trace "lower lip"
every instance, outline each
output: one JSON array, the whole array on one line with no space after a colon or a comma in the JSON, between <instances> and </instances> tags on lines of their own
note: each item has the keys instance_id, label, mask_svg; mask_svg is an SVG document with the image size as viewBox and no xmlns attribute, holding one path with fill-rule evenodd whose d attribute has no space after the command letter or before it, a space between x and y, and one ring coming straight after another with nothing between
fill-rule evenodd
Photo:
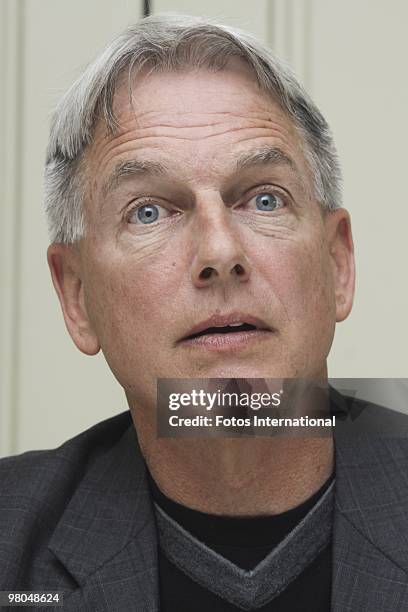
<instances>
[{"instance_id":1,"label":"lower lip","mask_svg":"<svg viewBox=\"0 0 408 612\"><path fill-rule=\"evenodd\" d=\"M197 348L202 348L213 351L224 351L242 349L247 347L254 343L266 340L270 338L272 334L272 331L262 330L255 330L253 331L246 331L231 333L202 335L194 338L187 339L182 341L181 344L185 346Z\"/></svg>"}]
</instances>

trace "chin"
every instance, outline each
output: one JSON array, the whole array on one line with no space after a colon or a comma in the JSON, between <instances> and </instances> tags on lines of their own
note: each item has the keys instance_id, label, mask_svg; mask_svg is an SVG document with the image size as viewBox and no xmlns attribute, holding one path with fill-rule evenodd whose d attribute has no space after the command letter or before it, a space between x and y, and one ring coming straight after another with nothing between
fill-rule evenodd
<instances>
[{"instance_id":1,"label":"chin","mask_svg":"<svg viewBox=\"0 0 408 612\"><path fill-rule=\"evenodd\" d=\"M196 377L203 378L267 378L271 379L292 378L296 377L296 371L284 368L278 366L274 367L267 366L263 363L259 364L241 364L237 365L219 364L200 369L200 372L189 373L185 378L192 378Z\"/></svg>"}]
</instances>

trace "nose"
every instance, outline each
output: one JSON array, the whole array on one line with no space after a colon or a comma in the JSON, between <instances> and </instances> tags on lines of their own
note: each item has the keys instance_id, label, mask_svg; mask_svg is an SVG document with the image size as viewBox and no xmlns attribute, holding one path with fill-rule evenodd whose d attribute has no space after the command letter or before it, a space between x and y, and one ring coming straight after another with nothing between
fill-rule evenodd
<instances>
[{"instance_id":1,"label":"nose","mask_svg":"<svg viewBox=\"0 0 408 612\"><path fill-rule=\"evenodd\" d=\"M220 206L209 206L198 213L194 230L195 253L191 271L193 284L199 288L209 286L246 283L250 276L250 264L246 255L231 212L221 200Z\"/></svg>"}]
</instances>

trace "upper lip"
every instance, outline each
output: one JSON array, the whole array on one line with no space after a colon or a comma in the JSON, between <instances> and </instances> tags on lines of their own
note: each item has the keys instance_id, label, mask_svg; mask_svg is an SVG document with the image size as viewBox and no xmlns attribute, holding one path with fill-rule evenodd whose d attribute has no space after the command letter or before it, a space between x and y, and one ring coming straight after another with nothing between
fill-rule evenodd
<instances>
[{"instance_id":1,"label":"upper lip","mask_svg":"<svg viewBox=\"0 0 408 612\"><path fill-rule=\"evenodd\" d=\"M246 323L252 325L258 329L261 330L271 331L271 328L263 320L258 317L240 312L233 312L223 315L219 314L215 314L203 321L192 327L181 340L187 339L209 328L219 327L223 327L239 323Z\"/></svg>"}]
</instances>

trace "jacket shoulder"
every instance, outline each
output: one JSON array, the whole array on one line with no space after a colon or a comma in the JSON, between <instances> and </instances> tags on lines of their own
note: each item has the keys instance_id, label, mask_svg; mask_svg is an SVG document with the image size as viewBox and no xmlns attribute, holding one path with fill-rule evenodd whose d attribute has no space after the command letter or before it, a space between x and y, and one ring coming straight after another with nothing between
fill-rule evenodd
<instances>
[{"instance_id":1,"label":"jacket shoulder","mask_svg":"<svg viewBox=\"0 0 408 612\"><path fill-rule=\"evenodd\" d=\"M356 436L367 436L373 438L388 440L394 439L399 441L402 448L408 441L408 414L370 401L356 398L341 394L337 390L331 389L332 412L336 417L336 421L335 434L339 435Z\"/></svg>"},{"instance_id":2,"label":"jacket shoulder","mask_svg":"<svg viewBox=\"0 0 408 612\"><path fill-rule=\"evenodd\" d=\"M12 586L12 581L18 575L20 584L24 584L24 572L28 551L36 551L35 554L44 555L54 529L65 509L84 477L101 456L108 454L132 424L130 412L128 411L101 422L69 440L57 448L51 450L31 451L18 455L0 459L0 565L2 569L0 580L0 586L7 588Z\"/></svg>"},{"instance_id":3,"label":"jacket shoulder","mask_svg":"<svg viewBox=\"0 0 408 612\"><path fill-rule=\"evenodd\" d=\"M0 504L5 495L21 493L24 497L31 496L36 499L40 499L52 486L57 480L60 484L59 491L61 492L61 481L73 478L78 481L86 470L89 463L98 456L108 451L121 437L131 424L131 414L127 411L105 420L91 427L65 442L57 448L46 450L29 451L0 459L0 487L1 493Z\"/></svg>"}]
</instances>

